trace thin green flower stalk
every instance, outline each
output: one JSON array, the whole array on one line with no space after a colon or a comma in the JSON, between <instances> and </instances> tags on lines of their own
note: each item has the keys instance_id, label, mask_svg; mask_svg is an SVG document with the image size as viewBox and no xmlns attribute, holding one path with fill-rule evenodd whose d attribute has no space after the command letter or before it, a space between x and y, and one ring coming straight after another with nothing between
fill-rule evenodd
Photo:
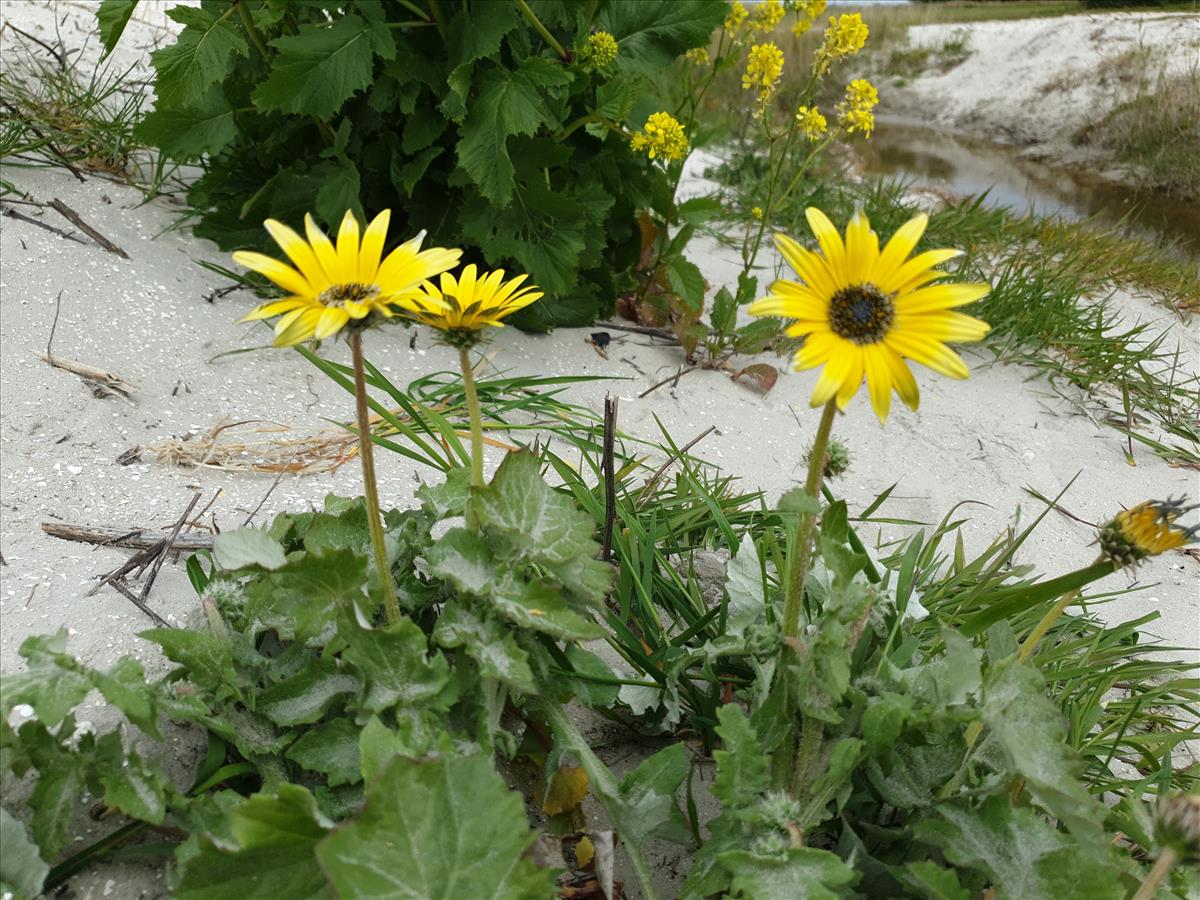
<instances>
[{"instance_id":1,"label":"thin green flower stalk","mask_svg":"<svg viewBox=\"0 0 1200 900\"><path fill-rule=\"evenodd\" d=\"M239 251L233 254L234 261L268 278L288 296L262 304L243 317L243 322L275 318L275 346L293 346L309 340L323 340L344 333L350 345L354 375L357 431L373 560L388 623L398 622L400 616L380 512L361 340L363 330L395 317L395 305L425 280L456 266L462 251L442 248L421 249L424 232L383 255L391 211L385 209L363 230L351 210L344 215L334 244L309 214L305 218L305 238L279 221L268 219L264 225L292 265L257 252Z\"/></svg>"}]
</instances>

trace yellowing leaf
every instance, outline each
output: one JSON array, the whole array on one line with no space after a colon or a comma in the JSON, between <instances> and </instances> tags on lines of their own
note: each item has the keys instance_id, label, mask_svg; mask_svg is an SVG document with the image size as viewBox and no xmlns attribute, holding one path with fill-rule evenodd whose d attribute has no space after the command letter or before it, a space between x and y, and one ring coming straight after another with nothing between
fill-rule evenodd
<instances>
[{"instance_id":1,"label":"yellowing leaf","mask_svg":"<svg viewBox=\"0 0 1200 900\"><path fill-rule=\"evenodd\" d=\"M595 856L595 848L590 838L585 836L577 844L575 848L575 856L577 864L581 868L586 868L590 866Z\"/></svg>"},{"instance_id":2,"label":"yellowing leaf","mask_svg":"<svg viewBox=\"0 0 1200 900\"><path fill-rule=\"evenodd\" d=\"M571 811L580 805L588 792L589 784L587 774L581 766L563 766L553 777L546 795L542 802L542 808L547 814L552 816Z\"/></svg>"}]
</instances>

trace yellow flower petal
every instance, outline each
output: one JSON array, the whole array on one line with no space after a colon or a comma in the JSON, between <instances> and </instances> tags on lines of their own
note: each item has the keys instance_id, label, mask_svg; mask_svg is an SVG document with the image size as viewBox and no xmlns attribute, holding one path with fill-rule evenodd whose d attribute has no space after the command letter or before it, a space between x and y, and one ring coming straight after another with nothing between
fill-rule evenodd
<instances>
[{"instance_id":1,"label":"yellow flower petal","mask_svg":"<svg viewBox=\"0 0 1200 900\"><path fill-rule=\"evenodd\" d=\"M961 343L978 342L990 331L990 325L978 319L958 312L941 312L922 315L898 315L894 326L897 330L911 332L940 340Z\"/></svg>"},{"instance_id":2,"label":"yellow flower petal","mask_svg":"<svg viewBox=\"0 0 1200 900\"><path fill-rule=\"evenodd\" d=\"M923 365L951 378L962 379L969 377L969 369L957 354L940 341L920 335L896 331L889 334L885 339L885 344L897 352Z\"/></svg>"},{"instance_id":3,"label":"yellow flower petal","mask_svg":"<svg viewBox=\"0 0 1200 900\"><path fill-rule=\"evenodd\" d=\"M805 370L825 363L839 348L842 340L828 332L811 334L806 338L803 347L796 352L793 358L794 367L798 370Z\"/></svg>"},{"instance_id":4,"label":"yellow flower petal","mask_svg":"<svg viewBox=\"0 0 1200 900\"><path fill-rule=\"evenodd\" d=\"M305 215L305 229L309 244L316 258L331 284L341 284L352 283L356 277L356 270L347 278L341 270L336 252L333 245L327 236L317 225L310 213Z\"/></svg>"},{"instance_id":5,"label":"yellow flower petal","mask_svg":"<svg viewBox=\"0 0 1200 900\"><path fill-rule=\"evenodd\" d=\"M830 359L822 370L811 396L810 403L813 407L823 406L838 393L856 361L853 357L861 352L857 346L841 340L837 351Z\"/></svg>"},{"instance_id":6,"label":"yellow flower petal","mask_svg":"<svg viewBox=\"0 0 1200 900\"><path fill-rule=\"evenodd\" d=\"M869 282L879 256L878 236L872 231L867 216L860 211L856 211L847 228L846 245L847 277L852 282Z\"/></svg>"},{"instance_id":7,"label":"yellow flower petal","mask_svg":"<svg viewBox=\"0 0 1200 900\"><path fill-rule=\"evenodd\" d=\"M830 296L837 291L837 280L830 271L824 259L798 244L794 239L782 234L775 234L775 243L781 254L793 269L813 291L824 297Z\"/></svg>"},{"instance_id":8,"label":"yellow flower petal","mask_svg":"<svg viewBox=\"0 0 1200 900\"><path fill-rule=\"evenodd\" d=\"M308 305L307 301L299 297L289 297L284 299L260 305L239 320L238 324L265 319Z\"/></svg>"},{"instance_id":9,"label":"yellow flower petal","mask_svg":"<svg viewBox=\"0 0 1200 900\"><path fill-rule=\"evenodd\" d=\"M322 309L305 309L282 332L278 332L274 342L275 346L291 346L311 338L322 315Z\"/></svg>"},{"instance_id":10,"label":"yellow flower petal","mask_svg":"<svg viewBox=\"0 0 1200 900\"><path fill-rule=\"evenodd\" d=\"M897 295L895 303L897 316L912 315L949 309L976 301L990 293L990 286L985 284L967 284L953 283L932 285L906 294Z\"/></svg>"},{"instance_id":11,"label":"yellow flower petal","mask_svg":"<svg viewBox=\"0 0 1200 900\"><path fill-rule=\"evenodd\" d=\"M911 410L916 411L919 405L919 390L915 379L903 358L885 343L880 349L890 372L892 385L902 400Z\"/></svg>"},{"instance_id":12,"label":"yellow flower petal","mask_svg":"<svg viewBox=\"0 0 1200 900\"><path fill-rule=\"evenodd\" d=\"M390 210L385 209L369 224L363 236L360 250L359 263L359 280L364 283L373 283L376 279L390 221Z\"/></svg>"},{"instance_id":13,"label":"yellow flower petal","mask_svg":"<svg viewBox=\"0 0 1200 900\"><path fill-rule=\"evenodd\" d=\"M345 281L351 283L357 283L361 282L359 270L359 244L360 230L358 222L352 211L347 210L340 225L337 241L337 255L339 268Z\"/></svg>"},{"instance_id":14,"label":"yellow flower petal","mask_svg":"<svg viewBox=\"0 0 1200 900\"><path fill-rule=\"evenodd\" d=\"M837 392L837 402L838 408L844 410L861 385L864 377L864 363L865 349L857 345L852 345L852 349L845 351L848 355L850 360L850 365Z\"/></svg>"},{"instance_id":15,"label":"yellow flower petal","mask_svg":"<svg viewBox=\"0 0 1200 900\"><path fill-rule=\"evenodd\" d=\"M349 321L350 317L344 309L336 307L327 307L322 312L313 332L313 337L320 340L337 333Z\"/></svg>"},{"instance_id":16,"label":"yellow flower petal","mask_svg":"<svg viewBox=\"0 0 1200 900\"><path fill-rule=\"evenodd\" d=\"M303 292L296 292L304 295L315 295L326 289L330 283L310 246L292 229L277 220L269 219L264 222L264 227L300 272L310 285L310 290Z\"/></svg>"},{"instance_id":17,"label":"yellow flower petal","mask_svg":"<svg viewBox=\"0 0 1200 900\"><path fill-rule=\"evenodd\" d=\"M806 210L806 218L820 246L826 263L831 274L837 283L844 285L849 284L845 248L840 234L825 214L816 208L811 207Z\"/></svg>"},{"instance_id":18,"label":"yellow flower petal","mask_svg":"<svg viewBox=\"0 0 1200 900\"><path fill-rule=\"evenodd\" d=\"M901 293L912 288L911 282L915 279L921 278L931 269L949 260L961 255L962 251L949 249L927 251L905 262L885 283L877 282L877 286L886 293Z\"/></svg>"},{"instance_id":19,"label":"yellow flower petal","mask_svg":"<svg viewBox=\"0 0 1200 900\"><path fill-rule=\"evenodd\" d=\"M236 263L263 275L284 290L292 294L304 296L312 294L312 288L308 281L297 271L279 261L260 253L249 251L235 251L232 256Z\"/></svg>"},{"instance_id":20,"label":"yellow flower petal","mask_svg":"<svg viewBox=\"0 0 1200 900\"><path fill-rule=\"evenodd\" d=\"M890 290L886 286L919 242L928 224L928 216L920 213L899 228L885 246L876 265L874 274L871 280L885 291Z\"/></svg>"}]
</instances>

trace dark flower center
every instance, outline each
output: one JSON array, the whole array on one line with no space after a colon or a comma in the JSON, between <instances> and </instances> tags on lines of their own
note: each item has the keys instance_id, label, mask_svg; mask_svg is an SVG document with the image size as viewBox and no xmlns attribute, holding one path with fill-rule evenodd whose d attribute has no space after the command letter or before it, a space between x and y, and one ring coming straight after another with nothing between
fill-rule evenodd
<instances>
[{"instance_id":1,"label":"dark flower center","mask_svg":"<svg viewBox=\"0 0 1200 900\"><path fill-rule=\"evenodd\" d=\"M836 293L830 300L828 313L831 330L840 337L858 344L876 343L882 340L890 330L895 317L895 308L892 296L883 293L873 284L865 283L844 288Z\"/></svg>"},{"instance_id":2,"label":"dark flower center","mask_svg":"<svg viewBox=\"0 0 1200 900\"><path fill-rule=\"evenodd\" d=\"M379 286L374 284L351 283L333 285L322 292L318 298L319 302L326 306L335 307L342 306L348 302L366 302L381 294Z\"/></svg>"}]
</instances>

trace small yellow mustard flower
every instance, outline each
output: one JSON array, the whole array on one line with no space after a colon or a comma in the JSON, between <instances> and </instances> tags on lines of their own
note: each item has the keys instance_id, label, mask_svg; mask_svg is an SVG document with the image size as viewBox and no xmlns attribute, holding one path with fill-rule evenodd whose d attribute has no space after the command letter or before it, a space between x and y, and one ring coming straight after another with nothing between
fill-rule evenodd
<instances>
[{"instance_id":1,"label":"small yellow mustard flower","mask_svg":"<svg viewBox=\"0 0 1200 900\"><path fill-rule=\"evenodd\" d=\"M1162 502L1144 502L1120 513L1100 530L1099 541L1103 557L1121 567L1132 566L1147 558L1182 546L1196 538L1197 528L1181 528L1175 524L1180 516L1198 507L1197 505L1185 506L1185 499L1169 500Z\"/></svg>"},{"instance_id":2,"label":"small yellow mustard flower","mask_svg":"<svg viewBox=\"0 0 1200 900\"><path fill-rule=\"evenodd\" d=\"M686 59L695 65L700 66L707 65L710 60L709 54L707 48L693 48L689 50L684 54Z\"/></svg>"},{"instance_id":3,"label":"small yellow mustard flower","mask_svg":"<svg viewBox=\"0 0 1200 900\"><path fill-rule=\"evenodd\" d=\"M752 47L748 55L746 68L742 78L743 89L757 88L760 93L760 99L765 103L775 88L783 70L784 55L778 46L770 41Z\"/></svg>"},{"instance_id":4,"label":"small yellow mustard flower","mask_svg":"<svg viewBox=\"0 0 1200 900\"><path fill-rule=\"evenodd\" d=\"M631 138L630 147L636 151L644 151L651 160L661 155L667 161L682 159L687 153L688 143L684 128L676 119L666 112L658 112L650 115L642 130L634 134Z\"/></svg>"},{"instance_id":5,"label":"small yellow mustard flower","mask_svg":"<svg viewBox=\"0 0 1200 900\"><path fill-rule=\"evenodd\" d=\"M742 24L748 16L748 12L744 5L738 0L734 0L724 22L724 30L731 32L735 32L739 30Z\"/></svg>"},{"instance_id":6,"label":"small yellow mustard flower","mask_svg":"<svg viewBox=\"0 0 1200 900\"><path fill-rule=\"evenodd\" d=\"M817 141L826 133L828 126L826 118L816 107L800 106L796 113L796 120L800 129L809 141Z\"/></svg>"},{"instance_id":7,"label":"small yellow mustard flower","mask_svg":"<svg viewBox=\"0 0 1200 900\"><path fill-rule=\"evenodd\" d=\"M838 106L839 120L849 133L860 132L869 140L875 124L873 109L878 104L878 92L870 82L864 79L855 79L846 87L846 99Z\"/></svg>"},{"instance_id":8,"label":"small yellow mustard flower","mask_svg":"<svg viewBox=\"0 0 1200 900\"><path fill-rule=\"evenodd\" d=\"M764 213L763 209L759 206L754 206L751 211L753 218L760 221L763 217Z\"/></svg>"},{"instance_id":9,"label":"small yellow mustard flower","mask_svg":"<svg viewBox=\"0 0 1200 900\"><path fill-rule=\"evenodd\" d=\"M617 57L619 50L618 43L611 33L600 31L590 35L580 55L583 63L586 68L597 70L605 68L613 63Z\"/></svg>"},{"instance_id":10,"label":"small yellow mustard flower","mask_svg":"<svg viewBox=\"0 0 1200 900\"><path fill-rule=\"evenodd\" d=\"M783 18L785 11L780 0L762 0L750 15L748 26L751 30L767 34L773 31Z\"/></svg>"},{"instance_id":11,"label":"small yellow mustard flower","mask_svg":"<svg viewBox=\"0 0 1200 900\"><path fill-rule=\"evenodd\" d=\"M862 49L868 37L869 29L859 13L851 13L830 17L821 46L817 51L814 62L814 72L819 75L827 71L832 62L853 55Z\"/></svg>"},{"instance_id":12,"label":"small yellow mustard flower","mask_svg":"<svg viewBox=\"0 0 1200 900\"><path fill-rule=\"evenodd\" d=\"M816 19L824 13L826 5L826 0L799 0L796 5L797 21L793 24L792 33L797 36L807 33L812 27Z\"/></svg>"}]
</instances>

